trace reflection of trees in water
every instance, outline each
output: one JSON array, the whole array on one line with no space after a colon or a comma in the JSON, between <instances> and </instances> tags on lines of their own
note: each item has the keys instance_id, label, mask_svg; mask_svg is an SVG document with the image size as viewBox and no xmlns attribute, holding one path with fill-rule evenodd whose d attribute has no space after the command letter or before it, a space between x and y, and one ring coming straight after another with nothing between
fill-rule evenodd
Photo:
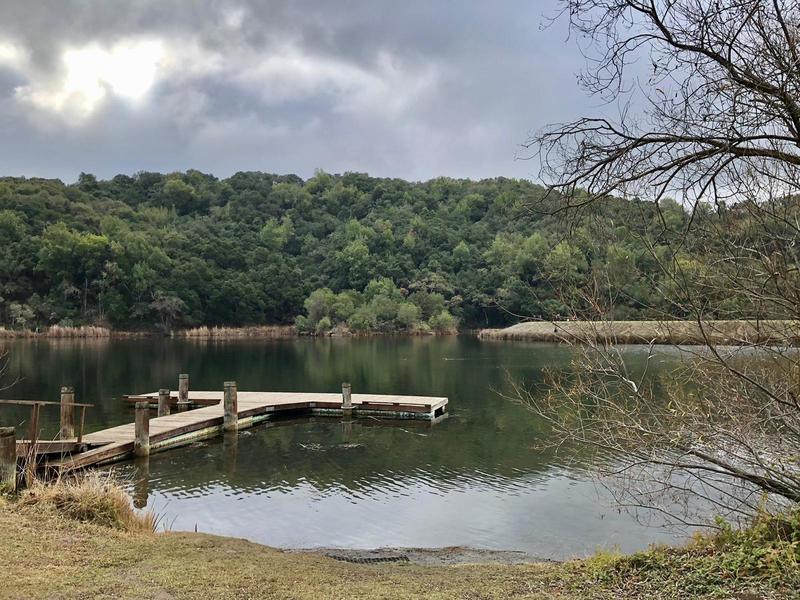
<instances>
[{"instance_id":1,"label":"reflection of trees in water","mask_svg":"<svg viewBox=\"0 0 800 600\"><path fill-rule=\"evenodd\" d=\"M240 433L236 442L217 439L150 457L149 470L158 489L202 493L211 486L219 485L245 492L292 489L307 483L320 490L344 488L352 492L366 493L373 489L408 485L428 485L437 489L484 486L499 489L528 488L533 480L553 473L580 476L581 466L573 454L567 467L550 451L540 451L530 445L530 429L522 419L512 419L514 427L505 426L473 444L468 441L481 427L464 427L457 439L439 430L459 424L444 422L433 427L417 422L380 423L361 419L348 423L318 418L305 418L268 423ZM137 473L136 464L127 464L120 471Z\"/></svg>"},{"instance_id":2,"label":"reflection of trees in water","mask_svg":"<svg viewBox=\"0 0 800 600\"><path fill-rule=\"evenodd\" d=\"M78 398L97 404L86 416L90 431L133 420L131 410L117 399L120 394L176 386L178 372L189 372L192 389L213 389L227 379L235 379L244 390L337 391L344 380L352 381L354 392L448 395L450 418L435 426L413 421L389 423L372 419L356 419L347 437L339 420L323 418L276 422L244 431L234 442L222 438L152 456L150 466L157 486L198 489L216 480L244 490L294 485L305 481L322 489L340 485L357 491L405 478L436 482L440 485L487 484L497 487L527 485L531 477L553 472L579 473L584 458L580 451L569 455L541 448L546 430L532 413L498 395L507 385L508 376L524 376L528 381L541 382L541 369L567 364L572 351L568 347L541 343L483 343L471 338L373 338L359 339L215 340L116 340L102 344L74 341L14 343L13 367L24 379L15 393L27 398L45 398L63 384L75 384ZM648 354L633 347L628 354L633 368L642 368ZM58 412L50 416L55 427Z\"/></svg>"}]
</instances>

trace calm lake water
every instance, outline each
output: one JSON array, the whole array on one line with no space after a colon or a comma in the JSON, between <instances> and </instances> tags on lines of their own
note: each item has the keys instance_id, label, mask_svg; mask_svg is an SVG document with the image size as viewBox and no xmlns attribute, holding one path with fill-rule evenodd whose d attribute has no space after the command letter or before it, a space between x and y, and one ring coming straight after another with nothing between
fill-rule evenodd
<instances>
[{"instance_id":1,"label":"calm lake water","mask_svg":"<svg viewBox=\"0 0 800 600\"><path fill-rule=\"evenodd\" d=\"M294 340L182 341L164 339L79 341L47 340L5 342L11 360L4 382L18 381L0 394L4 398L57 400L60 385L74 385L78 401L96 404L87 414L88 431L132 421L133 413L118 396L177 386L177 374L188 371L192 389L221 389L223 380L237 380L240 390L339 391L341 382L351 380L354 392L449 396L449 418L434 426L418 422L386 422L366 418L347 426L334 417L271 422L228 436L153 455L146 461L122 463L113 468L124 477L137 506L155 510L172 530L195 530L245 538L286 548L339 547L347 548L468 546L488 549L521 550L542 558L563 558L587 554L601 547L633 551L654 542L675 540L670 534L617 511L608 496L587 478L580 463L538 449L546 430L527 409L502 398L509 376L534 384L542 381L542 368L567 366L570 349L560 345L513 342L481 342L471 337L440 338L298 339ZM0 424L22 426L28 411L0 409ZM43 410L44 431L51 436L57 431L58 410ZM627 351L632 364L644 359L645 349L632 346Z\"/></svg>"}]
</instances>

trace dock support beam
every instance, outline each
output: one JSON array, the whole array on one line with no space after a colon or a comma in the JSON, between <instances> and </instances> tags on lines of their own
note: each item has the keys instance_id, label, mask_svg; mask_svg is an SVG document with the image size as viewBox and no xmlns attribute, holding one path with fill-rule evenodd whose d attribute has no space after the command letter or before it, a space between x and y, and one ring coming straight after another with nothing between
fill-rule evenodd
<instances>
[{"instance_id":1,"label":"dock support beam","mask_svg":"<svg viewBox=\"0 0 800 600\"><path fill-rule=\"evenodd\" d=\"M16 490L17 478L17 471L16 440L14 427L0 427L0 493L12 493Z\"/></svg>"},{"instance_id":2,"label":"dock support beam","mask_svg":"<svg viewBox=\"0 0 800 600\"><path fill-rule=\"evenodd\" d=\"M185 374L179 374L178 379L178 404L189 404L189 375L184 373Z\"/></svg>"},{"instance_id":3,"label":"dock support beam","mask_svg":"<svg viewBox=\"0 0 800 600\"><path fill-rule=\"evenodd\" d=\"M137 402L135 406L135 427L134 454L137 456L149 456L150 448L149 423L149 402Z\"/></svg>"},{"instance_id":4,"label":"dock support beam","mask_svg":"<svg viewBox=\"0 0 800 600\"><path fill-rule=\"evenodd\" d=\"M74 388L65 386L60 390L60 422L59 437L63 440L75 437L74 412L74 405L75 399Z\"/></svg>"},{"instance_id":5,"label":"dock support beam","mask_svg":"<svg viewBox=\"0 0 800 600\"><path fill-rule=\"evenodd\" d=\"M345 381L342 385L342 412L344 417L352 417L353 407L352 403L351 384Z\"/></svg>"},{"instance_id":6,"label":"dock support beam","mask_svg":"<svg viewBox=\"0 0 800 600\"><path fill-rule=\"evenodd\" d=\"M238 431L238 406L237 385L235 381L224 382L224 414L223 431Z\"/></svg>"},{"instance_id":7,"label":"dock support beam","mask_svg":"<svg viewBox=\"0 0 800 600\"><path fill-rule=\"evenodd\" d=\"M159 389L158 410L158 417L166 416L170 414L170 389Z\"/></svg>"}]
</instances>

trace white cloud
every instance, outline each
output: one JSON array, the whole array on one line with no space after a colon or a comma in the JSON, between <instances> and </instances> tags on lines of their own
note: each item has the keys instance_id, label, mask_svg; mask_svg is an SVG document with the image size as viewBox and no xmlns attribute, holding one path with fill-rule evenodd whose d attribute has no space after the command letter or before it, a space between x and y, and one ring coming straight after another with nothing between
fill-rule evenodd
<instances>
[{"instance_id":1,"label":"white cloud","mask_svg":"<svg viewBox=\"0 0 800 600\"><path fill-rule=\"evenodd\" d=\"M359 64L339 57L314 54L291 42L258 49L234 43L219 47L207 46L191 36L183 36L170 39L123 39L110 47L95 43L63 50L57 68L46 71L34 67L18 47L0 42L0 63L7 63L27 77L27 83L15 89L15 97L20 104L37 112L28 115L42 127L45 121L80 126L112 97L125 100L135 106L141 106L156 82L169 80L168 96L174 96L177 89L191 96L191 109L187 115L179 106L175 113L180 120L193 120L198 117L196 108L209 105L204 98L204 81L211 79L256 95L268 106L286 105L294 102L317 99L334 112L381 117L396 117L414 105L423 94L434 89L439 78L435 66L405 63L386 51L377 51L374 60ZM232 9L230 25L234 26L245 15L240 9Z\"/></svg>"},{"instance_id":2,"label":"white cloud","mask_svg":"<svg viewBox=\"0 0 800 600\"><path fill-rule=\"evenodd\" d=\"M434 86L439 75L433 65L415 68L405 67L387 52L380 52L371 64L361 66L338 59L306 54L293 47L289 46L278 49L268 56L253 56L235 61L244 67L234 78L238 84L257 91L264 101L271 104L280 104L320 96L332 97L333 109L343 112L365 112L382 114L388 116L396 115L412 104L420 95Z\"/></svg>"},{"instance_id":3,"label":"white cloud","mask_svg":"<svg viewBox=\"0 0 800 600\"><path fill-rule=\"evenodd\" d=\"M23 50L17 46L8 42L4 42L0 41L0 65L6 65L15 68L19 68L26 60L26 56Z\"/></svg>"},{"instance_id":4,"label":"white cloud","mask_svg":"<svg viewBox=\"0 0 800 600\"><path fill-rule=\"evenodd\" d=\"M108 49L96 44L65 50L61 57L61 69L52 74L28 72L29 83L16 89L16 96L19 101L62 116L69 120L81 121L91 115L110 94L134 103L141 101L156 82L164 52L163 44L159 41L145 40L121 41Z\"/></svg>"},{"instance_id":5,"label":"white cloud","mask_svg":"<svg viewBox=\"0 0 800 600\"><path fill-rule=\"evenodd\" d=\"M237 30L241 28L245 21L247 14L246 10L242 7L225 7L222 11L222 15L223 21L226 27L233 30Z\"/></svg>"}]
</instances>

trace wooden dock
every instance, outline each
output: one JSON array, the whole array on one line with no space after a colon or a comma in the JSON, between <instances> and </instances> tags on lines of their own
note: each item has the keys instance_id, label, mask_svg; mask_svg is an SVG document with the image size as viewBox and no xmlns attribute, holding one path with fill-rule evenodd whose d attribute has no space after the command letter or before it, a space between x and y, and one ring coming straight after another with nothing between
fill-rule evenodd
<instances>
[{"instance_id":1,"label":"wooden dock","mask_svg":"<svg viewBox=\"0 0 800 600\"><path fill-rule=\"evenodd\" d=\"M182 403L170 397L171 407L185 405L202 407L150 418L148 407L158 404L159 392L126 397L137 402L137 421L84 435L78 447L76 439L64 439L59 442L72 451L46 455L40 458L40 467L48 471L60 473L126 459L136 454L144 454L184 445L199 439L217 436L233 422L233 429L242 429L277 416L282 413L354 418L362 416L396 419L418 419L435 422L445 414L448 398L440 397L350 394L349 386L341 393L265 392L236 391L234 383L232 404L224 395L229 391L192 391L185 394ZM25 451L27 441L19 440L17 449ZM147 449L142 452L143 438Z\"/></svg>"}]
</instances>

